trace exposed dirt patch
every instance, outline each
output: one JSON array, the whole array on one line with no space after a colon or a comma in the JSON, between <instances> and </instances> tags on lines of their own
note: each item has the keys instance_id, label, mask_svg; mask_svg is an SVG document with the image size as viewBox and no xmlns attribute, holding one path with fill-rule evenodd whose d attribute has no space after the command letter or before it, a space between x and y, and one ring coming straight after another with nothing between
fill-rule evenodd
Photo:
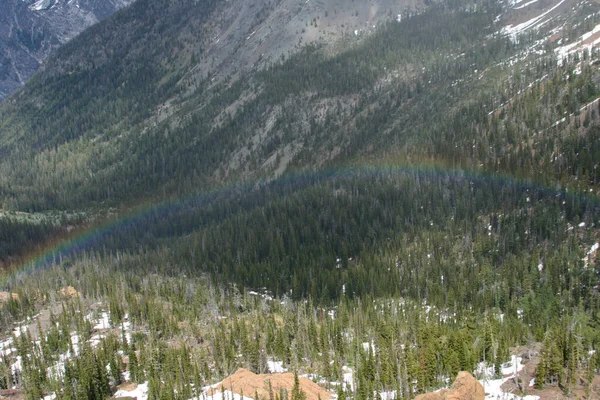
<instances>
[{"instance_id":1,"label":"exposed dirt patch","mask_svg":"<svg viewBox=\"0 0 600 400\"><path fill-rule=\"evenodd\" d=\"M438 391L417 396L415 400L484 400L485 396L485 392L484 388L480 382L472 376L469 372L461 371L457 376L451 388Z\"/></svg>"},{"instance_id":2,"label":"exposed dirt patch","mask_svg":"<svg viewBox=\"0 0 600 400\"><path fill-rule=\"evenodd\" d=\"M135 383L129 382L121 384L116 388L119 390L121 390L129 392L134 391L137 387L138 385Z\"/></svg>"},{"instance_id":3,"label":"exposed dirt patch","mask_svg":"<svg viewBox=\"0 0 600 400\"><path fill-rule=\"evenodd\" d=\"M584 373L582 370L576 385L571 390L571 394L568 396L557 386L546 385L543 389L539 390L535 389L534 384L535 372L540 361L539 356L541 349L541 343L535 343L527 347L522 347L517 350L522 358L524 367L518 374L518 379L505 382L502 386L502 390L507 393L511 393L517 395L530 395L539 396L540 400L550 399L555 400L578 399L600 399L600 375L596 375L589 385L584 379Z\"/></svg>"},{"instance_id":4,"label":"exposed dirt patch","mask_svg":"<svg viewBox=\"0 0 600 400\"><path fill-rule=\"evenodd\" d=\"M18 294L14 293L4 292L0 292L0 303L1 303L8 300L10 296L13 300L18 300L19 298Z\"/></svg>"},{"instance_id":5,"label":"exposed dirt patch","mask_svg":"<svg viewBox=\"0 0 600 400\"><path fill-rule=\"evenodd\" d=\"M67 286L63 288L57 292L62 296L64 297L75 298L80 296L80 294L74 287L70 286Z\"/></svg>"},{"instance_id":6,"label":"exposed dirt patch","mask_svg":"<svg viewBox=\"0 0 600 400\"><path fill-rule=\"evenodd\" d=\"M234 393L242 394L253 397L256 392L260 398L269 398L268 386L269 380L274 393L279 393L280 389L284 389L291 393L294 383L294 376L292 373L274 374L263 374L257 375L248 370L242 368L237 370L234 374L227 378L217 387L216 391L209 392L209 396L217 391L228 390ZM299 382L302 390L306 395L307 400L316 400L320 397L322 400L326 400L332 398L332 393L324 389L315 383L308 379L300 377Z\"/></svg>"},{"instance_id":7,"label":"exposed dirt patch","mask_svg":"<svg viewBox=\"0 0 600 400\"><path fill-rule=\"evenodd\" d=\"M24 399L24 396L20 390L10 389L6 390L0 390L0 400L19 400Z\"/></svg>"}]
</instances>

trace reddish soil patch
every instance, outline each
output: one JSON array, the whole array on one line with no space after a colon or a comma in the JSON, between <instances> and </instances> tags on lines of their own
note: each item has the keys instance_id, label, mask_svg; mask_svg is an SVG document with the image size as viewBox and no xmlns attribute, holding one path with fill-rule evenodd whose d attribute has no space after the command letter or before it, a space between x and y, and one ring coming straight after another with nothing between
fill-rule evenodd
<instances>
[{"instance_id":1,"label":"reddish soil patch","mask_svg":"<svg viewBox=\"0 0 600 400\"><path fill-rule=\"evenodd\" d=\"M416 396L415 400L485 400L485 390L481 383L477 380L468 372L462 370L458 375L450 389L443 389L439 391Z\"/></svg>"},{"instance_id":2,"label":"reddish soil patch","mask_svg":"<svg viewBox=\"0 0 600 400\"><path fill-rule=\"evenodd\" d=\"M58 292L61 296L66 297L75 298L80 296L80 294L74 287L70 286L67 286L63 288Z\"/></svg>"},{"instance_id":3,"label":"reddish soil patch","mask_svg":"<svg viewBox=\"0 0 600 400\"><path fill-rule=\"evenodd\" d=\"M269 380L271 383L273 393L279 393L280 389L284 389L291 393L294 385L294 376L292 373L272 374L263 374L257 375L245 369L238 369L234 374L227 378L217 387L216 391L226 390L254 398L256 393L261 398L269 398L268 386ZM300 377L299 381L301 389L306 395L306 400L316 400L320 397L323 400L327 400L332 397L332 393L324 389L317 384L308 379Z\"/></svg>"}]
</instances>

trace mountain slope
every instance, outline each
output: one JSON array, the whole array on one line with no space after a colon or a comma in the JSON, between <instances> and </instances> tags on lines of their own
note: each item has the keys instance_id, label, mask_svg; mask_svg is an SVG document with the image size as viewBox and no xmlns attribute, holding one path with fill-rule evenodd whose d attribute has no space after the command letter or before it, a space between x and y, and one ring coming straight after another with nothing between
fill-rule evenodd
<instances>
[{"instance_id":1,"label":"mountain slope","mask_svg":"<svg viewBox=\"0 0 600 400\"><path fill-rule=\"evenodd\" d=\"M229 74L233 65L241 73L251 73L250 66L244 67L246 50L255 53L262 40L247 39L254 30L253 26L268 20L264 15L280 14L287 4L282 4L269 14L269 4L262 4L245 27L247 31L237 32L240 16L229 14L241 8L230 2L207 3L194 6L191 2L176 3L165 7L158 1L139 2L109 21L99 24L63 48L48 63L48 70L41 74L14 99L3 107L2 114L3 135L0 146L4 155L15 154L13 149L20 148L30 154L65 144L83 136L85 140L78 144L93 147L107 140L111 141L111 149L120 153L103 152L110 159L93 161L101 164L85 167L101 174L114 173L104 169L108 165L119 168L113 157L123 157L125 139L141 138L142 132L156 133L155 125L169 116L169 124L177 128L192 117L191 112L209 112L202 122L211 126L213 122L207 120L223 116L217 108L224 101L232 101L237 104L235 89L249 93L248 82L241 82L228 89L240 77ZM270 40L277 40L286 31L292 29L296 22L292 21L291 25L281 24ZM297 41L281 41L281 48L275 53L294 51ZM233 43L222 45L213 40L223 30ZM305 12L303 7L296 7L297 13ZM205 107L207 100L214 102L209 108ZM298 31L298 38L308 33ZM344 25L345 20L339 16L338 21Z\"/></svg>"},{"instance_id":2,"label":"mountain slope","mask_svg":"<svg viewBox=\"0 0 600 400\"><path fill-rule=\"evenodd\" d=\"M0 17L0 102L13 93L29 79L39 68L50 53L59 46L65 43L93 24L111 15L118 10L132 2L128 0L55 0L24 1L20 0L1 0L0 7L3 11Z\"/></svg>"},{"instance_id":3,"label":"mountain slope","mask_svg":"<svg viewBox=\"0 0 600 400\"><path fill-rule=\"evenodd\" d=\"M252 31L262 32L281 8L264 3L244 30L231 32L243 14L229 14L244 7L225 1L193 6L185 2L163 7L158 1L144 1L90 30L64 48L48 63L49 67L0 110L0 152L4 157L0 186L7 207L25 210L79 207L100 201L121 202L160 192L187 192L190 188L223 183L230 180L277 176L287 169L317 167L328 163L377 157L382 150L405 163L436 162L471 168L489 168L494 172L519 173L507 158L528 132L515 132L511 124L522 121L520 113L509 121L497 114L498 123L487 124L490 115L527 94L531 99L546 96L541 91L523 92L552 80L557 92L529 114L528 129L547 130L564 115L565 88L579 92L583 84L587 93L577 94L569 112L593 98L596 69L588 69L573 82L566 74L573 64L558 65L556 37L529 29L520 39L501 33L513 14L494 3L467 10L438 5L418 14L404 11L404 21L381 23L376 32L349 44L348 50L340 51L341 42L320 42L297 50L283 62L258 64L258 71L245 63L247 50L256 55L262 39L254 42ZM585 9L586 26L576 25L583 16L547 4L529 12L537 15L552 10L552 20L544 25L552 32L555 26L565 26L563 33L574 37L596 21L594 4ZM221 44L218 33L230 32L231 43ZM294 25L283 25L273 36L280 37ZM511 138L493 133L490 129L509 130Z\"/></svg>"},{"instance_id":4,"label":"mountain slope","mask_svg":"<svg viewBox=\"0 0 600 400\"><path fill-rule=\"evenodd\" d=\"M597 190L595 131L598 115L593 104L598 95L595 55L580 53L598 23L597 5L573 2L503 5L494 3L460 4L433 4L420 11L403 4L403 13L369 14L369 18L384 18L372 33L342 34L363 9L342 15L342 10L352 10L352 3L322 3L305 25L318 29L328 17L330 30L340 23L338 40L322 40L303 47L281 40L289 55L270 64L266 55L255 65L244 63L247 51L256 55L262 43L290 33L306 7L298 6L294 18L282 12L291 8L287 2L182 2L166 4L158 0L143 0L90 29L59 50L45 69L0 109L0 193L4 210L25 211L81 210L93 216L146 199L173 198L237 182L276 178L290 171L316 171L341 165L398 164L411 168L434 165L444 168L508 175L547 186L562 185L578 190ZM581 147L585 157L574 155L573 146ZM255 32L274 31L255 40Z\"/></svg>"},{"instance_id":5,"label":"mountain slope","mask_svg":"<svg viewBox=\"0 0 600 400\"><path fill-rule=\"evenodd\" d=\"M1 289L0 336L0 386L34 399L129 396L186 400L230 395L226 387L216 392L209 387L243 366L254 373L290 369L338 392L336 397L363 400L408 398L443 387L462 369L482 379L488 398L516 396L596 397L600 368L600 263L599 259L600 107L600 5L584 0L547 0L510 2L451 0L420 5L391 2L218 0L141 0L86 31L60 49L43 70L0 107L0 233ZM273 399L289 399L285 391L273 393L266 381L264 389ZM292 400L304 396L293 388Z\"/></svg>"},{"instance_id":6,"label":"mountain slope","mask_svg":"<svg viewBox=\"0 0 600 400\"><path fill-rule=\"evenodd\" d=\"M578 46L598 22L596 5L561 10L549 2L529 11L528 22L549 18L541 31L530 22L518 35L506 35L507 26L525 26L514 8L492 3L431 5L417 13L405 11L400 18L394 16L344 51L335 43L320 42L299 49L283 61L224 75L228 60L207 68L206 64L219 51L244 48L249 40L244 33L241 46L216 46L214 32L240 20L223 2L161 4L159 0L144 0L92 28L60 50L47 69L0 109L1 192L4 209L26 211L81 210L93 217L143 201L171 201L245 181L259 184L279 177L318 174L346 166L402 166L415 174L416 181L432 167L456 174L490 174L492 182L507 175L532 187L558 187L557 197L566 195L561 190L597 191L598 90L597 54L578 54ZM236 272L231 258L221 258L219 242L209 242L206 259L198 268L252 287L269 287L279 294L293 285L299 297L315 291L306 274L295 270L296 247L268 246L262 253L251 255L255 241L239 242L230 228L230 211L194 217L197 205L184 203L182 211L170 216L167 226L153 217L125 236L108 237L107 249L124 249L141 245L153 248L186 233L195 237L213 232L228 243L237 242L238 259L251 266L253 273ZM302 261L311 271L346 245L355 253L376 251L383 237L392 238L394 229L410 229L385 218L368 232L358 221L331 238L316 228L301 240L306 251L319 254ZM595 219L596 203L577 200L567 214L571 225L582 219ZM255 237L254 224L275 230L281 220L262 221L252 206L241 214L249 237ZM502 214L523 215L523 205L504 197L503 188L490 190L501 200ZM564 60L553 29L562 25L563 42L570 40L572 57ZM536 229L540 246L548 240L561 243L566 237L551 235L546 224ZM506 254L528 252L524 236L517 235ZM322 276L324 293L339 296L338 280ZM484 203L476 202L468 219L490 218ZM273 198L259 207L274 205L274 215L292 212ZM311 240L322 235L334 244L324 252ZM17 256L29 243L24 241L22 247L12 243L3 258ZM382 293L396 293L397 279L380 283ZM534 215L558 215L554 205L543 204ZM374 238L368 247L347 232L361 232ZM269 20L275 13L266 2L263 14L255 13L257 20ZM234 212L240 206L235 196L219 198ZM421 223L448 224L447 215L435 215ZM436 193L434 185L414 198L425 202ZM368 196L357 203L359 209L382 201ZM459 197L462 186L447 190L456 194L458 204L472 201L467 196ZM56 235L55 230L42 226L35 237ZM286 277L266 277L274 264ZM387 203L380 215L402 214ZM301 200L295 207L301 210L313 201ZM269 268L262 265L271 251ZM544 199L549 194L536 188ZM303 229L298 222L292 231ZM375 195L377 186L367 191Z\"/></svg>"}]
</instances>

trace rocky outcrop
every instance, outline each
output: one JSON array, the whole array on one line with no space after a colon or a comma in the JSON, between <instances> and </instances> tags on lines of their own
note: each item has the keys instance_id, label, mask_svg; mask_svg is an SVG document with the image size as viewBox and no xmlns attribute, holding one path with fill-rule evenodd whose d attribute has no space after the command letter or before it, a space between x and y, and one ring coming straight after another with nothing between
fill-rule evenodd
<instances>
[{"instance_id":1,"label":"rocky outcrop","mask_svg":"<svg viewBox=\"0 0 600 400\"><path fill-rule=\"evenodd\" d=\"M240 394L254 398L257 393L260 398L267 399L271 396L267 389L270 383L273 393L279 393L280 389L284 389L291 393L294 383L294 374L290 373L266 374L256 374L246 369L240 368L234 374L223 380L222 384L217 387L216 391L228 390L234 393ZM333 394L308 379L300 377L299 380L300 387L305 394L307 400L326 400L331 398Z\"/></svg>"},{"instance_id":2,"label":"rocky outcrop","mask_svg":"<svg viewBox=\"0 0 600 400\"><path fill-rule=\"evenodd\" d=\"M70 286L66 286L58 291L59 295L66 298L75 298L80 296L80 294L74 287Z\"/></svg>"},{"instance_id":3,"label":"rocky outcrop","mask_svg":"<svg viewBox=\"0 0 600 400\"><path fill-rule=\"evenodd\" d=\"M481 383L468 372L462 371L457 376L451 388L441 390L436 392L428 393L417 396L415 400L484 400L485 396L485 390Z\"/></svg>"}]
</instances>

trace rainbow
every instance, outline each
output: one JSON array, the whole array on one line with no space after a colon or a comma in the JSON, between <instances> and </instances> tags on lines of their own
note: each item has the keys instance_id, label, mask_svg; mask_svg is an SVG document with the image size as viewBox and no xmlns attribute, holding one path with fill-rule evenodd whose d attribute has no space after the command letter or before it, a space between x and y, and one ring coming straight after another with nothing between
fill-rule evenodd
<instances>
[{"instance_id":1,"label":"rainbow","mask_svg":"<svg viewBox=\"0 0 600 400\"><path fill-rule=\"evenodd\" d=\"M156 199L145 200L131 207L125 208L101 221L73 231L67 237L49 242L27 255L18 263L9 267L7 280L25 276L45 266L60 263L63 258L73 256L115 233L130 228L152 215L159 215L205 205L218 197L247 193L263 185L288 185L294 187L306 186L318 181L324 181L351 177L372 178L378 176L418 176L422 179L442 178L476 183L493 181L495 185L510 187L523 191L536 191L548 195L574 196L584 201L598 205L598 198L595 193L570 193L566 188L553 188L537 184L529 180L518 179L509 175L451 168L439 163L431 162L424 165L414 166L393 164L363 165L359 166L355 165L323 169L317 172L302 171L289 173L275 179L259 179L248 182L235 182L205 191L198 192L179 198Z\"/></svg>"}]
</instances>

